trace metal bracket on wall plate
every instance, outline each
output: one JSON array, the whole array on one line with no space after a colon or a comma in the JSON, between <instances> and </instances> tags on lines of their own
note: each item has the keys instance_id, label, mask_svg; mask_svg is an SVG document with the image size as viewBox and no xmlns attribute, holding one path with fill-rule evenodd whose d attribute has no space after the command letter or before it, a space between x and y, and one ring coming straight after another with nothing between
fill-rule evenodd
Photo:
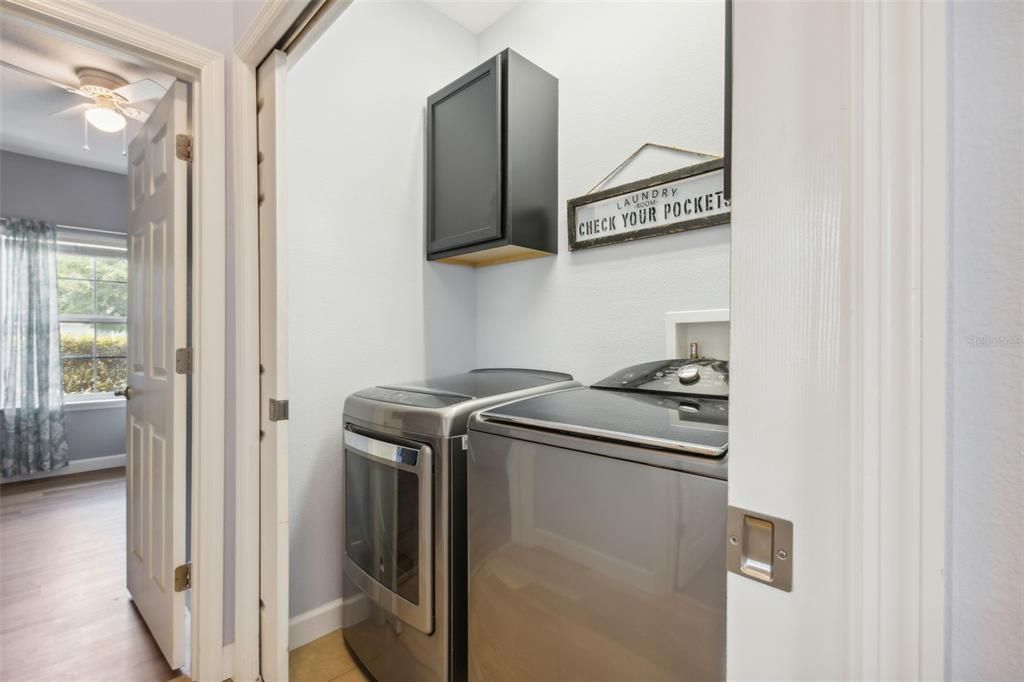
<instances>
[{"instance_id":1,"label":"metal bracket on wall plate","mask_svg":"<svg viewBox=\"0 0 1024 682\"><path fill-rule=\"evenodd\" d=\"M727 521L726 567L729 571L787 592L792 590L793 554L793 523L780 518L729 506Z\"/></svg>"}]
</instances>

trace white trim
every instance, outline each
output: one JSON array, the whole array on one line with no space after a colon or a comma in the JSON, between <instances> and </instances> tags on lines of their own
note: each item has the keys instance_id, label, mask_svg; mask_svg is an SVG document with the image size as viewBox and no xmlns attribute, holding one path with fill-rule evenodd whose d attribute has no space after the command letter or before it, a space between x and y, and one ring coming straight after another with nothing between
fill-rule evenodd
<instances>
[{"instance_id":1,"label":"white trim","mask_svg":"<svg viewBox=\"0 0 1024 682\"><path fill-rule=\"evenodd\" d=\"M853 333L860 351L852 385L854 426L846 508L847 529L845 554L856 561L848 581L846 678L943 679L945 666L946 394L947 219L949 204L947 165L948 132L946 90L946 3L920 0L906 3L869 3L855 8L851 46L857 102L851 139L854 159L851 175L852 225L849 255L853 257Z\"/></svg>"},{"instance_id":2,"label":"white trim","mask_svg":"<svg viewBox=\"0 0 1024 682\"><path fill-rule=\"evenodd\" d=\"M125 408L125 399L122 397L115 397L110 394L104 394L103 397L72 399L65 397L64 410L66 413L70 412L87 411L101 409Z\"/></svg>"},{"instance_id":3,"label":"white trim","mask_svg":"<svg viewBox=\"0 0 1024 682\"><path fill-rule=\"evenodd\" d=\"M735 371L730 394L730 504L794 521L793 591L785 594L730 573L728 577L728 675L730 679L940 679L944 678L945 576L947 220L949 203L946 3L916 0L898 3L735 3L736 81L732 253L732 358Z\"/></svg>"},{"instance_id":4,"label":"white trim","mask_svg":"<svg viewBox=\"0 0 1024 682\"><path fill-rule=\"evenodd\" d=\"M215 678L207 671L222 670L223 636L224 389L225 345L225 244L223 227L225 219L225 118L224 59L221 54L81 0L0 0L5 20L42 24L113 53L144 61L151 66L193 85L191 111L194 141L192 172L193 293L192 315L195 362L192 385L193 443L192 522L192 620L191 655L193 680Z\"/></svg>"},{"instance_id":5,"label":"white trim","mask_svg":"<svg viewBox=\"0 0 1024 682\"><path fill-rule=\"evenodd\" d=\"M126 463L126 454L117 454L70 461L67 467L50 471L40 472L7 478L0 481L3 484L57 477L120 467L124 467Z\"/></svg>"},{"instance_id":6,"label":"white trim","mask_svg":"<svg viewBox=\"0 0 1024 682\"><path fill-rule=\"evenodd\" d=\"M920 231L921 303L920 313L921 377L920 435L921 441L919 514L924 521L920 529L919 580L918 673L922 679L942 679L948 676L945 659L947 623L946 599L948 595L946 564L948 467L950 442L946 441L950 426L947 311L951 302L948 285L952 194L950 186L950 138L948 38L949 7L946 2L923 2L921 8L921 142L919 166L921 172L920 213L916 228Z\"/></svg>"},{"instance_id":7,"label":"white trim","mask_svg":"<svg viewBox=\"0 0 1024 682\"><path fill-rule=\"evenodd\" d=\"M251 680L260 674L260 572L264 570L271 586L280 583L274 579L277 566L287 566L287 527L263 530L267 532L286 532L281 544L282 557L262 557L260 553L260 418L259 337L260 333L257 164L256 69L303 12L307 3L284 0L267 0L236 43L233 63L232 116L233 142L235 231L233 244L235 265L235 395L234 416L236 439L235 462L236 468L235 557L258 557L258 561L235 561L235 673L238 680ZM276 633L285 631L288 622L281 622L264 635L263 645L275 650L286 649L287 643L277 641ZM277 616L283 621L288 618L285 611ZM271 679L270 671L264 671L264 678Z\"/></svg>"},{"instance_id":8,"label":"white trim","mask_svg":"<svg viewBox=\"0 0 1024 682\"><path fill-rule=\"evenodd\" d=\"M235 433L235 657L234 668L239 680L255 680L259 674L260 567L259 382L259 334L257 178L256 163L247 161L256 158L255 70L236 56L233 60L233 97L235 229L234 251L235 271L235 398L234 411ZM241 112L248 106L252 107L251 116ZM252 560L238 561L238 557L250 557Z\"/></svg>"},{"instance_id":9,"label":"white trim","mask_svg":"<svg viewBox=\"0 0 1024 682\"><path fill-rule=\"evenodd\" d=\"M221 658L223 667L220 680L225 681L234 679L234 677L235 647L234 643L223 645Z\"/></svg>"},{"instance_id":10,"label":"white trim","mask_svg":"<svg viewBox=\"0 0 1024 682\"><path fill-rule=\"evenodd\" d=\"M289 635L288 650L293 650L315 640L340 628L351 626L369 617L370 601L363 592L351 596L337 599L321 606L298 615L289 620Z\"/></svg>"}]
</instances>

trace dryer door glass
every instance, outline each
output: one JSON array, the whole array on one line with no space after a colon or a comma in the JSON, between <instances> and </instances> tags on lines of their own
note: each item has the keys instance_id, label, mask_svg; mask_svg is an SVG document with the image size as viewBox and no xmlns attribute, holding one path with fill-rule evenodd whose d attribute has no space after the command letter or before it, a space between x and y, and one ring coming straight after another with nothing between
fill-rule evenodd
<instances>
[{"instance_id":1,"label":"dryer door glass","mask_svg":"<svg viewBox=\"0 0 1024 682\"><path fill-rule=\"evenodd\" d=\"M428 446L413 448L375 439L352 431L345 431L345 543L347 564L356 570L346 572L370 597L412 625L426 629L433 627L430 606L431 553L429 546L431 522L430 506L431 452Z\"/></svg>"},{"instance_id":2,"label":"dryer door glass","mask_svg":"<svg viewBox=\"0 0 1024 682\"><path fill-rule=\"evenodd\" d=\"M416 474L384 465L360 456L349 456L346 462L347 490L347 545L349 556L368 574L385 587L415 604L419 603L417 572L418 564L418 535L419 517L418 483Z\"/></svg>"}]
</instances>

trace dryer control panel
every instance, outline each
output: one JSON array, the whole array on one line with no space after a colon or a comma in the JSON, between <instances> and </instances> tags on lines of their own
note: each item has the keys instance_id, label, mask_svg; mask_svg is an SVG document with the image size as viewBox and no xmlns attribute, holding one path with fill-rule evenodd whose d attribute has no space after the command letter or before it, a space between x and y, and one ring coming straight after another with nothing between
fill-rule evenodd
<instances>
[{"instance_id":1,"label":"dryer control panel","mask_svg":"<svg viewBox=\"0 0 1024 682\"><path fill-rule=\"evenodd\" d=\"M434 392L423 392L397 387L373 387L358 392L353 395L381 402L428 408L442 408L457 404L472 399L468 396L447 394Z\"/></svg>"}]
</instances>

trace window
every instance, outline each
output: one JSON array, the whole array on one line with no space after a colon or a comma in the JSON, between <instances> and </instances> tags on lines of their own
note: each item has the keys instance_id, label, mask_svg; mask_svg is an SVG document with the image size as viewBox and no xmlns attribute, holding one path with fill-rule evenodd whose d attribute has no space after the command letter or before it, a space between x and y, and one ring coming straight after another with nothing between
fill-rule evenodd
<instances>
[{"instance_id":1,"label":"window","mask_svg":"<svg viewBox=\"0 0 1024 682\"><path fill-rule=\"evenodd\" d=\"M83 239L61 233L58 243L58 305L60 324L60 346L64 394L68 396L92 396L111 393L124 387L127 379L127 251L123 240L105 240Z\"/></svg>"}]
</instances>

